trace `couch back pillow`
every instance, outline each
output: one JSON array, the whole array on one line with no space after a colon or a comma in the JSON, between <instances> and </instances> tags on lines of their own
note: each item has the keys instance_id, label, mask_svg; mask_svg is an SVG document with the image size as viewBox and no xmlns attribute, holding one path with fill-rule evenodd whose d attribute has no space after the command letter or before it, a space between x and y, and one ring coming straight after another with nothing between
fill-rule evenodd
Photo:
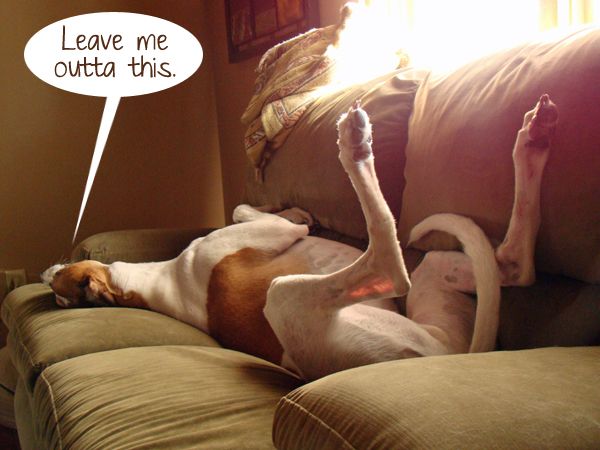
<instances>
[{"instance_id":1,"label":"couch back pillow","mask_svg":"<svg viewBox=\"0 0 600 450\"><path fill-rule=\"evenodd\" d=\"M532 108L541 94L548 93L558 106L560 117L542 183L541 202L542 221L536 248L536 263L539 270L566 275L588 282L600 283L600 29L586 28L549 40L531 43L478 60L444 76L431 77L421 85L417 95L406 149L405 188L399 230L400 239L405 242L412 227L431 214L442 212L459 213L473 218L493 241L501 241L506 231L511 213L514 193L512 150L516 135L522 123L524 113Z\"/></svg>"},{"instance_id":2,"label":"couch back pillow","mask_svg":"<svg viewBox=\"0 0 600 450\"><path fill-rule=\"evenodd\" d=\"M362 108L369 114L373 126L375 163L383 193L395 216L399 217L404 181L402 175L404 168L404 150L407 140L408 119L412 111L415 93L419 83L419 73L404 70L394 72L365 83L322 96L310 107L296 124L283 146L276 150L264 170L264 182L256 181L253 169L249 167L246 186L245 201L254 205L270 204L281 208L295 206L303 208L310 212L322 226L354 238L365 239L367 235L365 223L358 200L349 180L338 159L337 134L337 122L341 114L347 111L356 99L361 99Z\"/></svg>"}]
</instances>

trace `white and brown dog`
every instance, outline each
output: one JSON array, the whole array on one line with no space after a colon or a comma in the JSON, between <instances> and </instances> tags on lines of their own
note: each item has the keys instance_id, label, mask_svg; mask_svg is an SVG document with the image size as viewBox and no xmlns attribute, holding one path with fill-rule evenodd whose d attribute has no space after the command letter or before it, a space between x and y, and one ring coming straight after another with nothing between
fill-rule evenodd
<instances>
[{"instance_id":1,"label":"white and brown dog","mask_svg":"<svg viewBox=\"0 0 600 450\"><path fill-rule=\"evenodd\" d=\"M366 113L356 104L339 120L339 157L354 186L365 216L369 235L369 247L364 253L350 246L308 235L312 217L297 208L274 214L245 205L235 208L233 224L196 240L175 259L164 262L133 264L118 262L109 265L88 261L51 267L42 276L56 294L57 303L63 307L94 305L145 308L171 316L194 326L216 338L223 346L259 356L289 368L308 381L334 372L369 363L419 356L488 351L495 349L501 285L525 285L534 282L534 245L540 222L540 184L558 114L555 105L544 94L533 111L526 114L513 151L516 179L514 208L505 240L495 251L480 228L468 218L444 213L429 217L412 230L411 240L416 240L435 229L455 235L462 244L465 252L429 252L409 279L396 234L395 221L381 193L375 172L371 147L371 127ZM393 298L407 294L407 317L398 313ZM476 292L477 304L466 294Z\"/></svg>"}]
</instances>

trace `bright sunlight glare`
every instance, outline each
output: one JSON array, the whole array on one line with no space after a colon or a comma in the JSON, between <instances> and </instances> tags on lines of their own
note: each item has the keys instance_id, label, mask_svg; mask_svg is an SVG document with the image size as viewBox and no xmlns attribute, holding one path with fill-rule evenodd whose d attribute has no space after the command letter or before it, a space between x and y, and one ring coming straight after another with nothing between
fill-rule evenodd
<instances>
[{"instance_id":1,"label":"bright sunlight glare","mask_svg":"<svg viewBox=\"0 0 600 450\"><path fill-rule=\"evenodd\" d=\"M600 23L600 0L558 0L554 2L535 0L363 0L359 2L362 6L352 18L354 26L349 26L342 36L340 48L330 50L337 63L337 82L342 85L363 81L392 68L396 50L402 49L409 55L411 67L440 71L451 70L472 60L490 53L515 46L523 42L540 39L543 30L581 25L590 22Z\"/></svg>"},{"instance_id":2,"label":"bright sunlight glare","mask_svg":"<svg viewBox=\"0 0 600 450\"><path fill-rule=\"evenodd\" d=\"M400 61L398 41L394 36L397 25L394 17L384 14L378 9L361 4L353 5L353 12L346 21L344 27L339 36L337 45L328 47L327 55L335 61L335 74L331 84L339 87L362 82L395 69Z\"/></svg>"},{"instance_id":3,"label":"bright sunlight glare","mask_svg":"<svg viewBox=\"0 0 600 450\"><path fill-rule=\"evenodd\" d=\"M510 0L494 1L484 0L420 1L413 1L413 27L406 36L407 41L406 46L410 54L413 65L440 70L453 68L491 52L511 47L525 41L533 39L539 32L540 0Z\"/></svg>"}]
</instances>

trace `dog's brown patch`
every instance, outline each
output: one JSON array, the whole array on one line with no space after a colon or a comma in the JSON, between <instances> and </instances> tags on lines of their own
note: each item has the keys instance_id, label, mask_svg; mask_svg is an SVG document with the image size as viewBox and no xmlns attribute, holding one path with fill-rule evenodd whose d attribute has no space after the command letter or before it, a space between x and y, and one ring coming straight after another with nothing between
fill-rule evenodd
<instances>
[{"instance_id":1,"label":"dog's brown patch","mask_svg":"<svg viewBox=\"0 0 600 450\"><path fill-rule=\"evenodd\" d=\"M254 355L275 363L281 363L283 349L267 321L263 312L266 300L266 294L272 280L278 276L292 274L307 273L307 264L296 256L285 254L275 255L250 248L246 248L224 258L213 268L208 287L207 307L209 332L219 343L226 347Z\"/></svg>"}]
</instances>

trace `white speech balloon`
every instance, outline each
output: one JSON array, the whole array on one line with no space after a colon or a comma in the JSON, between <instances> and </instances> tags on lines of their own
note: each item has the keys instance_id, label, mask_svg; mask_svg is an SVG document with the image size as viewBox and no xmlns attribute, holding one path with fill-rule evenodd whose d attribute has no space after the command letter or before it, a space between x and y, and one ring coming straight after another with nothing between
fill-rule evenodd
<instances>
[{"instance_id":1,"label":"white speech balloon","mask_svg":"<svg viewBox=\"0 0 600 450\"><path fill-rule=\"evenodd\" d=\"M24 59L29 69L40 79L57 88L82 95L107 97L72 242L74 243L93 183L121 97L143 95L167 89L185 80L195 73L202 61L203 54L202 47L194 35L180 26L163 19L142 14L119 12L102 12L69 17L51 24L37 32L27 43L24 52Z\"/></svg>"},{"instance_id":2,"label":"white speech balloon","mask_svg":"<svg viewBox=\"0 0 600 450\"><path fill-rule=\"evenodd\" d=\"M70 17L51 24L38 31L27 43L24 53L25 63L37 77L55 87L78 94L106 97L124 97L148 94L169 88L189 78L201 65L203 53L202 48L195 36L182 27L166 20L142 14L119 12L101 12ZM143 59L145 73L138 77ZM136 74L131 64L139 63ZM110 73L110 63L114 64L114 75ZM96 49L95 42L99 43L100 49Z\"/></svg>"}]
</instances>

